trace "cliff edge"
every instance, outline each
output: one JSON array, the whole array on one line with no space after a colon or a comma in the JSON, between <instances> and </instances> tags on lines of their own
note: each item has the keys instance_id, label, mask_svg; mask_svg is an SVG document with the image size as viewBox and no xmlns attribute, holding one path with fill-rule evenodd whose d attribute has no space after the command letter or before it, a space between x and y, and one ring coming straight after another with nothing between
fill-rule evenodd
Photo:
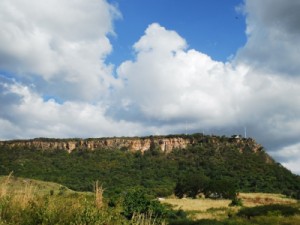
<instances>
[{"instance_id":1,"label":"cliff edge","mask_svg":"<svg viewBox=\"0 0 300 225\"><path fill-rule=\"evenodd\" d=\"M69 152L69 153L76 149L85 149L92 150L104 148L111 149L121 149L131 151L133 152L138 151L144 152L152 148L157 148L164 152L168 153L175 149L185 149L190 145L205 143L212 143L217 149L219 145L233 144L237 145L242 153L246 148L254 152L260 151L264 148L261 145L256 143L253 139L249 138L246 139L239 136L226 137L210 136L199 134L194 134L192 135L177 135L159 136L137 137L124 137L102 138L74 139L62 139L40 138L25 140L20 140L0 141L0 146L17 147L22 147L35 148L41 150L64 150Z\"/></svg>"}]
</instances>

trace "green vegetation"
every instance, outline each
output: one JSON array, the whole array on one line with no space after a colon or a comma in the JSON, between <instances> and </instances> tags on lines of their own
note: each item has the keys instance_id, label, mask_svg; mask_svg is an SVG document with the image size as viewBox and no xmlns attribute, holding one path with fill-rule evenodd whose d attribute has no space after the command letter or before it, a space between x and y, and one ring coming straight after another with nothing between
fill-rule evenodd
<instances>
[{"instance_id":1,"label":"green vegetation","mask_svg":"<svg viewBox=\"0 0 300 225\"><path fill-rule=\"evenodd\" d=\"M234 192L258 192L281 193L294 197L300 197L300 177L292 173L274 161L262 150L254 152L248 139L242 139L238 141L225 137L210 137L195 134L187 137L193 139L194 144L185 149L177 149L168 154L160 152L157 146L151 146L151 149L143 154L139 152L131 152L121 149L98 149L91 151L84 149L78 149L70 153L60 150L44 151L32 148L0 146L0 175L6 175L13 171L15 176L55 182L59 183L77 191L93 191L93 181L99 180L106 191L105 195L121 195L127 190L134 187L142 187L147 189L147 193L153 196L168 196L175 192L179 197L184 195L195 197L201 192L211 196L233 198ZM221 193L223 186L228 187L227 193Z\"/></svg>"},{"instance_id":2,"label":"green vegetation","mask_svg":"<svg viewBox=\"0 0 300 225\"><path fill-rule=\"evenodd\" d=\"M123 213L129 220L133 217L135 213L142 214L152 213L154 215L159 217L163 217L167 214L167 210L162 206L158 200L152 200L149 198L147 198L146 193L144 189L138 188L140 189L133 189L128 191L124 197L124 199L122 203L123 207Z\"/></svg>"},{"instance_id":3,"label":"green vegetation","mask_svg":"<svg viewBox=\"0 0 300 225\"><path fill-rule=\"evenodd\" d=\"M251 208L244 208L239 211L237 215L241 217L247 217L245 218L250 219L253 217L271 215L269 214L274 214L284 216L293 216L297 214L300 214L300 210L297 208L288 205L284 205L274 204L272 205L267 205L259 206Z\"/></svg>"},{"instance_id":4,"label":"green vegetation","mask_svg":"<svg viewBox=\"0 0 300 225\"><path fill-rule=\"evenodd\" d=\"M186 215L180 211L173 210L169 207L163 205L158 201L146 195L145 189L134 189L130 190L111 205L111 201L103 196L104 190L96 181L94 185L94 192L74 192L58 184L43 182L35 180L28 180L24 183L24 178L17 178L10 175L6 177L1 177L0 188L0 224L13 225L17 224L24 225L33 225L41 224L45 225L60 224L76 224L81 225L86 224L93 225L114 224L133 225L162 224L170 218L186 218ZM64 192L56 192L63 187Z\"/></svg>"},{"instance_id":5,"label":"green vegetation","mask_svg":"<svg viewBox=\"0 0 300 225\"><path fill-rule=\"evenodd\" d=\"M88 224L93 225L100 224L115 225L113 224L134 225L154 225L158 224L181 225L274 225L295 225L300 223L300 205L293 203L286 205L277 204L273 205L258 206L251 208L236 208L236 210L229 210L224 207L218 208L210 208L206 211L213 213L220 211L226 210L228 215L217 220L213 218L209 219L200 219L192 220L187 218L188 214L182 210L172 210L170 206L163 205L148 195L145 189L139 188L129 189L120 199L115 199L114 204L108 199L103 196L104 191L98 182L94 183L94 192L75 192L64 187L58 184L20 178L10 176L0 178L0 225L12 225L16 224L25 225L35 225L42 224L46 225L63 224ZM223 202L224 200L209 200L194 199L194 201L208 201Z\"/></svg>"},{"instance_id":6,"label":"green vegetation","mask_svg":"<svg viewBox=\"0 0 300 225\"><path fill-rule=\"evenodd\" d=\"M76 149L70 153L66 151L56 149L44 151L40 149L25 147L11 147L7 145L0 145L0 175L6 175L13 171L13 175L20 178L9 177L9 183L6 178L0 176L0 225L7 224L205 224L229 225L272 224L300 224L299 204L285 206L283 201L274 206L262 206L251 208L243 208L243 205L248 206L247 194L238 194L242 192L253 192L280 193L299 199L300 195L300 177L295 175L273 160L261 148L257 149L249 139L236 139L224 137L212 137L196 134L185 138L191 138L193 144L186 149L176 149L169 153L161 152L158 146L152 145L149 150L143 153L139 151L131 152L126 149L97 149L93 151L81 148ZM170 196L174 194L179 198L186 197L196 198L205 196L207 200L220 199L226 203L226 207L222 206L211 208L211 212L222 217L204 217L192 220L188 213L179 208L174 210L169 206L156 200L157 197ZM266 196L262 198L255 197L255 201L260 204L269 204L270 197ZM32 179L42 180L47 182L41 182Z\"/></svg>"}]
</instances>

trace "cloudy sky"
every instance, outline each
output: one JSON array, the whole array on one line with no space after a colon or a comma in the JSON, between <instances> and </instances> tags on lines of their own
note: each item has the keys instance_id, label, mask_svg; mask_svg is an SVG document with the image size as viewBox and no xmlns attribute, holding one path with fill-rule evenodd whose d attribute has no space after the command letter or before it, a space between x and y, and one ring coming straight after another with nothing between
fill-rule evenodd
<instances>
[{"instance_id":1,"label":"cloudy sky","mask_svg":"<svg viewBox=\"0 0 300 225\"><path fill-rule=\"evenodd\" d=\"M228 1L210 0L88 0L51 0L47 1L33 0L0 0L0 140L42 137L82 137L128 136L203 132L207 134L218 134L222 135L243 134L246 126L247 136L252 137L265 146L267 152L293 172L300 174L300 62L300 0L232 0Z\"/></svg>"}]
</instances>

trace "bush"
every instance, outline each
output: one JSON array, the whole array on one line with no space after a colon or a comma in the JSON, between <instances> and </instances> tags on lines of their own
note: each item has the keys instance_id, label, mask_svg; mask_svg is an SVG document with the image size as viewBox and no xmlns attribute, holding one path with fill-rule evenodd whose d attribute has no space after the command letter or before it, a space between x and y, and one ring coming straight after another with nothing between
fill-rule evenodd
<instances>
[{"instance_id":1,"label":"bush","mask_svg":"<svg viewBox=\"0 0 300 225\"><path fill-rule=\"evenodd\" d=\"M123 213L126 218L131 219L133 215L137 213L140 214L146 214L150 215L150 214L154 217L161 217L165 215L166 214L166 210L164 206L158 201L156 200L152 200L146 196L146 193L144 189L138 188L137 189L133 189L128 191L125 196L123 202Z\"/></svg>"},{"instance_id":2,"label":"bush","mask_svg":"<svg viewBox=\"0 0 300 225\"><path fill-rule=\"evenodd\" d=\"M244 208L240 210L237 214L237 216L242 217L249 219L252 217L260 216L273 215L292 216L298 214L300 214L300 210L291 206L285 205L273 204L275 205L267 205L259 206L251 208Z\"/></svg>"},{"instance_id":3,"label":"bush","mask_svg":"<svg viewBox=\"0 0 300 225\"><path fill-rule=\"evenodd\" d=\"M168 212L167 217L170 221L185 220L187 219L187 213L181 209L175 210L171 210L171 208Z\"/></svg>"},{"instance_id":4,"label":"bush","mask_svg":"<svg viewBox=\"0 0 300 225\"><path fill-rule=\"evenodd\" d=\"M235 197L234 197L229 205L230 207L235 206L243 206L243 203L241 198Z\"/></svg>"}]
</instances>

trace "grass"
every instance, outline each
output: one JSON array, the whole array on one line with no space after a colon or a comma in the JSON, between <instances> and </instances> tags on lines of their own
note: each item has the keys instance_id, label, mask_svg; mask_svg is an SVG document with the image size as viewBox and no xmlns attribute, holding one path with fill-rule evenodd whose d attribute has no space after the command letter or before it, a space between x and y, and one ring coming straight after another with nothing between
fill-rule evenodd
<instances>
[{"instance_id":1,"label":"grass","mask_svg":"<svg viewBox=\"0 0 300 225\"><path fill-rule=\"evenodd\" d=\"M152 216L151 212L148 214L134 214L131 221L133 223L131 224L140 225L153 225L157 224L156 222L156 218ZM165 221L160 222L161 225L165 225L166 224Z\"/></svg>"},{"instance_id":2,"label":"grass","mask_svg":"<svg viewBox=\"0 0 300 225\"><path fill-rule=\"evenodd\" d=\"M16 194L24 192L24 188L31 188L32 194L40 196L44 196L44 195L52 193L53 194L60 194L64 193L65 194L78 193L62 185L56 183L50 182L46 182L37 180L18 177L14 177L11 173L9 176L0 176L0 198L2 194L2 192L6 194L12 193Z\"/></svg>"},{"instance_id":3,"label":"grass","mask_svg":"<svg viewBox=\"0 0 300 225\"><path fill-rule=\"evenodd\" d=\"M173 209L181 209L185 211L205 211L212 208L216 208L227 207L231 201L229 200L222 200L202 199L193 199L185 198L181 199L175 198L167 198L163 200L161 200L162 203L166 203L171 205L175 208Z\"/></svg>"},{"instance_id":4,"label":"grass","mask_svg":"<svg viewBox=\"0 0 300 225\"><path fill-rule=\"evenodd\" d=\"M239 196L243 201L244 206L248 207L252 207L260 205L273 204L293 204L297 203L297 200L289 198L284 195L280 194L262 193L240 193Z\"/></svg>"},{"instance_id":5,"label":"grass","mask_svg":"<svg viewBox=\"0 0 300 225\"><path fill-rule=\"evenodd\" d=\"M104 190L99 182L95 182L94 187L94 192L76 192L58 184L22 178L13 177L11 173L10 176L0 177L0 225L27 225L42 224L46 225L55 224L89 224L93 225L102 224L112 225L116 224L131 225L144 225L169 224L152 216L151 214L134 214L131 220L126 219L122 214L122 207L119 205L113 208L108 206L108 200L103 197ZM242 225L293 225L300 224L300 215L288 216L277 215L276 212L266 215L254 217L250 219L239 217L236 213L242 207L229 207L230 200L192 199L165 198L160 200L162 203L170 205L175 209L180 209L187 212L190 219L194 220L208 219L212 221L218 220L219 224ZM272 204L290 205L296 208L300 208L300 203L293 199L288 198L283 195L276 194L254 193L240 193L239 196L242 199L245 206L250 207ZM191 224L202 224L191 221Z\"/></svg>"},{"instance_id":6,"label":"grass","mask_svg":"<svg viewBox=\"0 0 300 225\"><path fill-rule=\"evenodd\" d=\"M53 183L21 178L17 178L11 175L0 178L0 225L33 225L37 224L50 225L54 224L99 225L116 225L120 224L127 225L152 225L161 224L157 218L152 218L152 214L136 214L130 221L122 215L122 208L119 206L113 208L108 206L108 200L103 197L104 190L97 180L94 185L94 193L82 192L75 192L61 185Z\"/></svg>"},{"instance_id":7,"label":"grass","mask_svg":"<svg viewBox=\"0 0 300 225\"><path fill-rule=\"evenodd\" d=\"M172 206L173 209L181 209L189 213L189 218L194 219L221 219L226 218L230 210L228 206L229 205L231 201L229 200L215 200L202 198L200 199L193 199L185 198L181 199L175 198L167 198L163 200L161 200L161 203L167 204Z\"/></svg>"},{"instance_id":8,"label":"grass","mask_svg":"<svg viewBox=\"0 0 300 225\"><path fill-rule=\"evenodd\" d=\"M181 209L189 213L189 218L194 220L205 219L216 219L221 220L226 218L230 215L234 214L242 207L229 207L231 200L223 200L225 199L217 200L207 199L203 198L197 199L182 198L184 199L172 198L161 199L161 203L171 205L173 209ZM246 207L252 207L261 205L272 204L293 204L297 203L297 200L288 198L285 196L280 194L258 193L240 193L238 197L242 199L243 205Z\"/></svg>"}]
</instances>

